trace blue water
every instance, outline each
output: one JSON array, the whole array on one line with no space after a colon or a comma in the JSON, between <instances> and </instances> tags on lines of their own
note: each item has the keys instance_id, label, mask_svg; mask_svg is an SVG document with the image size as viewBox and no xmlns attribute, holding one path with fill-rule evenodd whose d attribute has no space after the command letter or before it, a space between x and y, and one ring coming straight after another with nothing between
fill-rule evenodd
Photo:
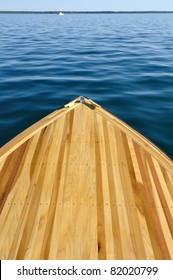
<instances>
[{"instance_id":1,"label":"blue water","mask_svg":"<svg viewBox=\"0 0 173 280\"><path fill-rule=\"evenodd\" d=\"M132 126L162 149L169 157L173 158L173 30L173 14L67 14L63 17L53 14L0 14L0 142L0 147L24 129L42 117L80 95L84 95L92 99Z\"/></svg>"}]
</instances>

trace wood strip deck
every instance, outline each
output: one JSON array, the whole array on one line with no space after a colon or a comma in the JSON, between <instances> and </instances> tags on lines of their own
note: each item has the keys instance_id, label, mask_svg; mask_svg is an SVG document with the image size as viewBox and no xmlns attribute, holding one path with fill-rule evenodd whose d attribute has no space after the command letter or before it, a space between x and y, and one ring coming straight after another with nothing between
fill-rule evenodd
<instances>
[{"instance_id":1,"label":"wood strip deck","mask_svg":"<svg viewBox=\"0 0 173 280\"><path fill-rule=\"evenodd\" d=\"M75 102L62 109L54 112L19 135L0 149L0 259L6 259L102 259L173 259L173 162L150 142L127 125L105 110L90 101L86 104Z\"/></svg>"}]
</instances>

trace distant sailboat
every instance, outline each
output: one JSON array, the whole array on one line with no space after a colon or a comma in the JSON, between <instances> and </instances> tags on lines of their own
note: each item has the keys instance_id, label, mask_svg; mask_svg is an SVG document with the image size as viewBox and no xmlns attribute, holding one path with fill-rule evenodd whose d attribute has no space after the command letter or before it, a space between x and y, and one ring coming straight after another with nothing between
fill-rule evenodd
<instances>
[{"instance_id":1,"label":"distant sailboat","mask_svg":"<svg viewBox=\"0 0 173 280\"><path fill-rule=\"evenodd\" d=\"M63 12L59 12L59 16L63 16L65 14Z\"/></svg>"}]
</instances>

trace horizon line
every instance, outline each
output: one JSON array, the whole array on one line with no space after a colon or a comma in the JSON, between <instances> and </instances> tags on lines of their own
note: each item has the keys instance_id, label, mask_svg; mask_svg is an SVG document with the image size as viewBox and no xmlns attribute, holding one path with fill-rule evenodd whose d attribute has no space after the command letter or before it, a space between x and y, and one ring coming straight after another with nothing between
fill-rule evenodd
<instances>
[{"instance_id":1,"label":"horizon line","mask_svg":"<svg viewBox=\"0 0 173 280\"><path fill-rule=\"evenodd\" d=\"M1 11L0 9L0 13L56 13L60 12L69 13L173 13L173 10L169 11L165 10L166 11L159 11L161 10L156 11L152 10L132 11L114 11L108 11L110 10L104 11L92 11L88 10L84 11L73 11L57 10L58 11L53 10L49 11L51 10L3 10Z\"/></svg>"}]
</instances>

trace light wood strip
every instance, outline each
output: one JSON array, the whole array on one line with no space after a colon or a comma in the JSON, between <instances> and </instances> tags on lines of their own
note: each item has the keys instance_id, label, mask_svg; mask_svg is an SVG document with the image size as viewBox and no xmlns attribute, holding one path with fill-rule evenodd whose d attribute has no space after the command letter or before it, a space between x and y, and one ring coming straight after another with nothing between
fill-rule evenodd
<instances>
[{"instance_id":1,"label":"light wood strip","mask_svg":"<svg viewBox=\"0 0 173 280\"><path fill-rule=\"evenodd\" d=\"M76 236L78 235L77 243L80 242L80 247L84 249L79 251L78 259L98 259L97 236L97 220L96 197L96 187L95 164L95 142L94 135L95 131L93 123L94 123L94 112L89 109L85 110L83 105L81 113L83 116L85 111L85 117L83 123L82 121L79 133L81 133L81 129L83 129L84 137L82 141L80 139L80 154L81 158L79 159L81 163L80 165L79 174L78 184L79 188L78 202L79 206L79 217L77 218L76 229ZM81 234L79 229L81 228ZM84 205L84 207L81 206Z\"/></svg>"},{"instance_id":2,"label":"light wood strip","mask_svg":"<svg viewBox=\"0 0 173 280\"><path fill-rule=\"evenodd\" d=\"M7 158L5 157L4 159L0 160L0 173L4 165Z\"/></svg>"},{"instance_id":3,"label":"light wood strip","mask_svg":"<svg viewBox=\"0 0 173 280\"><path fill-rule=\"evenodd\" d=\"M168 190L171 197L172 203L173 201L173 186L172 188L173 184L173 179L170 173L161 166L160 167L162 171L162 173L164 177Z\"/></svg>"},{"instance_id":4,"label":"light wood strip","mask_svg":"<svg viewBox=\"0 0 173 280\"><path fill-rule=\"evenodd\" d=\"M67 165L63 164L62 163L61 170L61 174L59 177L57 173L58 189L57 193L55 197L55 209L53 206L52 213L50 213L52 220L52 224L49 225L50 228L49 239L47 237L47 248L46 253L47 259L63 259L63 256L62 258L60 252L64 252L64 243L59 243L60 233L63 229L64 224L66 226L68 222L68 218L67 213L71 214L69 207L69 203L65 203L64 198L65 183L66 179ZM54 193L56 192L55 188L57 187L56 181L54 184ZM64 163L67 159L66 156L65 158L64 156ZM68 205L68 210L64 207ZM66 260L66 256L64 256L64 260L65 258ZM64 238L67 236L65 234ZM62 221L66 221L65 223ZM65 209L66 211L63 210Z\"/></svg>"},{"instance_id":5,"label":"light wood strip","mask_svg":"<svg viewBox=\"0 0 173 280\"><path fill-rule=\"evenodd\" d=\"M156 158L152 158L153 160L153 162L155 166L156 172L157 172L159 181L160 181L162 190L164 190L164 192L168 207L171 208L172 205L173 207L173 188L171 188L171 181L168 179L170 178L168 173L164 171L163 170L161 166L159 164L155 159ZM172 212L171 214L172 218L173 218Z\"/></svg>"},{"instance_id":6,"label":"light wood strip","mask_svg":"<svg viewBox=\"0 0 173 280\"><path fill-rule=\"evenodd\" d=\"M94 188L93 186L88 194L91 179L93 181L92 169L94 171L93 167L88 164L88 156L93 156L90 145L85 134L85 126L87 123L87 116L86 109L83 113L83 107L82 107L75 111L70 149L70 154L68 160L67 174L65 176L65 182L63 182L64 188L60 190L59 199L59 206L57 212L58 218L60 212L64 219L69 223L64 224L62 219L62 225L60 220L59 231L57 231L58 225L58 219L56 219L53 230L52 235L53 239L55 235L58 244L58 248L56 250L52 248L49 257L52 258L56 257L61 259L66 258L67 251L70 259L79 259L85 253L82 251L80 251L80 244L84 244L83 249L86 252L88 249L88 237L86 240L87 234L85 235L81 233L83 226L85 229L85 233L87 233L86 228L88 228L89 234L87 235L91 235L90 242L90 248L92 248L92 241L94 237L94 231L96 234L96 229L92 229L88 222L89 216L91 218L93 214L89 215L87 218L87 214L86 210L88 211L92 210L91 203L94 204L94 198L91 199ZM70 229L70 238L66 239L67 233ZM78 122L82 115L83 122ZM80 132L83 137L80 139L79 136ZM86 142L81 140L82 139L86 139ZM76 223L72 224L75 219ZM93 232L93 236L92 238L91 232ZM80 207L83 210L79 211ZM93 161L91 157L91 164ZM61 195L61 190L63 192ZM83 208L80 206L83 205ZM81 227L81 231L79 230Z\"/></svg>"},{"instance_id":7,"label":"light wood strip","mask_svg":"<svg viewBox=\"0 0 173 280\"><path fill-rule=\"evenodd\" d=\"M117 181L116 173L113 166L117 166L117 153L115 153L115 149L116 145L117 145L116 140L114 133L114 128L112 124L108 122L104 127L105 141L105 148L107 151L106 155L107 157L108 174L109 189L110 195L111 216L112 222L113 243L112 245L114 248L114 258L117 259L123 259L122 244L120 228L120 223L118 215L118 208L119 206L116 195L116 188L118 188Z\"/></svg>"}]
</instances>

